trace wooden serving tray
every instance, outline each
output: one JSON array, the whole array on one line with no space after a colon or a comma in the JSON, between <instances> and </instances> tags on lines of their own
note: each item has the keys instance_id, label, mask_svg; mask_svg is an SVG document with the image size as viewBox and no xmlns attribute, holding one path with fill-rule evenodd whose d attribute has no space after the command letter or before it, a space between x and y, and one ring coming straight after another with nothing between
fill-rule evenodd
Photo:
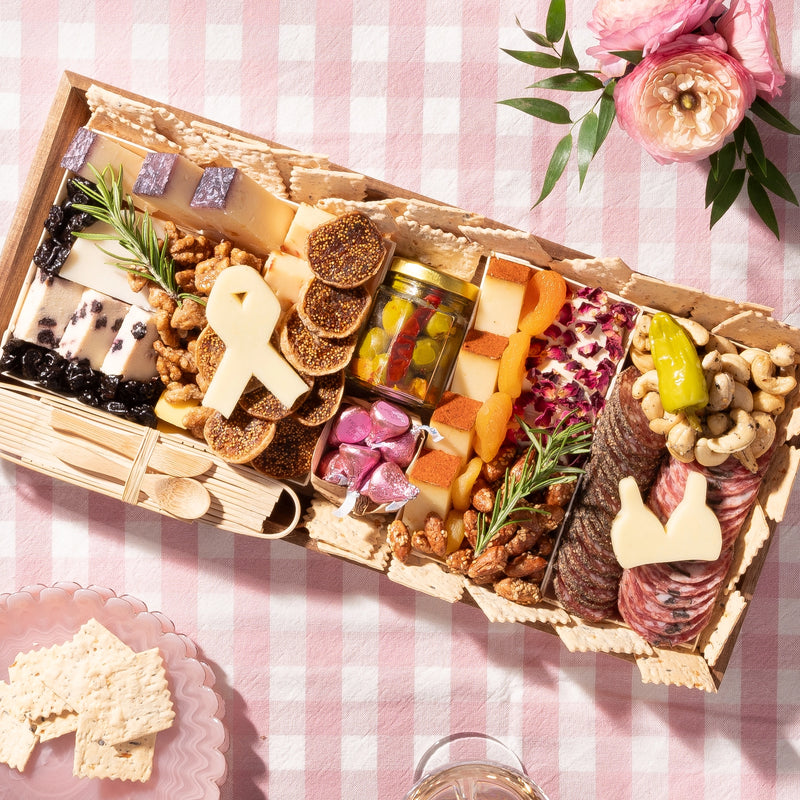
<instances>
[{"instance_id":1,"label":"wooden serving tray","mask_svg":"<svg viewBox=\"0 0 800 800\"><path fill-rule=\"evenodd\" d=\"M385 525L372 518L336 518L335 507L307 486L290 486L259 476L250 468L229 466L217 459L207 482L219 501L203 520L224 529L264 538L285 537L295 544L382 571L390 579L451 602L463 602L481 609L490 620L522 623L559 637L571 651L606 652L637 664L644 682L680 685L714 692L719 687L778 523L782 520L800 460L800 393L795 389L779 422L780 441L757 502L746 524L732 574L710 625L691 646L660 648L648 645L624 625L612 622L591 625L569 615L550 598L531 609L516 605L445 571L438 562L413 558L405 565L393 559L385 540ZM771 318L771 308L709 296L691 287L678 286L635 272L617 259L597 259L537 236L529 238L529 249L509 254L551 268L578 283L600 287L637 305L695 319L709 329L746 346L771 347L784 340L800 352L800 331ZM93 84L135 101L165 108L186 125L196 120L286 151L286 146L247 134L68 71L62 78L9 231L0 267L0 330L8 331L31 271L31 260L42 233L42 225L64 175L59 163L77 128L89 120L86 92ZM136 467L145 470L148 456L156 448L200 448L205 446L180 434L163 434L109 418L107 414L0 376L0 426L12 432L26 415L37 423L23 435L0 434L0 457L66 481L159 511L132 487L90 481L47 454L47 443L60 434L51 424L54 414L72 415L76 421L113 425L121 435L138 436ZM441 206L437 201L366 176L366 199L411 198ZM244 518L236 497L254 488L265 498L263 521ZM509 226L489 220L486 224L498 231L514 232ZM347 168L330 164L330 169L348 172Z\"/></svg>"}]
</instances>

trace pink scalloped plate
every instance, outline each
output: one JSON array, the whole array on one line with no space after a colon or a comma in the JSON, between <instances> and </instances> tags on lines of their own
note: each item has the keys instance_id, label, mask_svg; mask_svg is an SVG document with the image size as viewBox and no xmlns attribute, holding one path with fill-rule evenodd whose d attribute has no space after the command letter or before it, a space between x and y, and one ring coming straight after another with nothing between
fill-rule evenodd
<instances>
[{"instance_id":1,"label":"pink scalloped plate","mask_svg":"<svg viewBox=\"0 0 800 800\"><path fill-rule=\"evenodd\" d=\"M172 623L158 612L149 612L143 602L128 596L118 596L111 590L93 586L85 588L73 583L60 583L50 587L38 585L25 588L13 594L0 595L0 678L8 680L7 668L19 652L60 643L70 639L83 623L94 618L136 651L158 647L163 659L176 713L175 722L171 728L157 735L153 774L145 783L102 779L77 779L72 774L74 739L72 734L37 745L23 773L0 763L0 797L19 798L102 800L117 798L179 798L183 800L217 800L227 771L224 753L228 745L227 732L223 723L224 703L214 689L215 677L211 668L197 658L197 649L190 639L176 632Z\"/></svg>"}]
</instances>

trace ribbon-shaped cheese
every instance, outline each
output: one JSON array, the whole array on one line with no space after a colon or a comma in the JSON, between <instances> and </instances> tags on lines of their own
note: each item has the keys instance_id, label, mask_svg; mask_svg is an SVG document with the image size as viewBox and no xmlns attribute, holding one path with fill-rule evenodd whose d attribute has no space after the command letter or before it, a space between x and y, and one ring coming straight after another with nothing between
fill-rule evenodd
<instances>
[{"instance_id":1,"label":"ribbon-shaped cheese","mask_svg":"<svg viewBox=\"0 0 800 800\"><path fill-rule=\"evenodd\" d=\"M212 408L229 418L251 377L255 376L285 407L291 408L299 397L308 391L308 385L269 342L280 315L280 302L257 270L245 265L236 265L223 270L217 278L208 299L206 313L207 322L225 344L225 351L203 399L203 405Z\"/></svg>"},{"instance_id":2,"label":"ribbon-shaped cheese","mask_svg":"<svg viewBox=\"0 0 800 800\"><path fill-rule=\"evenodd\" d=\"M618 562L624 569L646 564L690 560L714 561L720 556L722 541L720 523L713 511L706 503L707 484L704 475L691 470L688 475L683 498L674 510L665 527L650 509L644 505L635 479L629 476L621 480L619 486L621 509L613 521L611 532L612 547Z\"/></svg>"}]
</instances>

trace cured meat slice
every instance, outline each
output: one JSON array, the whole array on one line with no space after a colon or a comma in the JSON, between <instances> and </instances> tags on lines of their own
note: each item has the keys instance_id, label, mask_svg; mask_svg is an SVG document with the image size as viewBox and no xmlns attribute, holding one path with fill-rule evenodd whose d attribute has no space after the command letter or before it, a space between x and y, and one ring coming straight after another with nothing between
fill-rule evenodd
<instances>
[{"instance_id":1,"label":"cured meat slice","mask_svg":"<svg viewBox=\"0 0 800 800\"><path fill-rule=\"evenodd\" d=\"M577 500L566 529L556 562L557 571L554 586L557 597L569 613L590 621L598 621L616 615L619 582L623 572L616 560L610 538L611 525L620 508L619 481L626 476L634 476L644 497L654 480L665 451L663 437L650 430L648 422L632 392L633 383L640 373L631 366L620 374L597 423L580 496Z\"/></svg>"},{"instance_id":2,"label":"cured meat slice","mask_svg":"<svg viewBox=\"0 0 800 800\"><path fill-rule=\"evenodd\" d=\"M759 470L753 474L732 457L718 467L703 467L695 463L686 464L675 459L666 461L659 472L648 499L648 505L664 523L681 501L689 472L698 471L707 478L707 503L719 519L722 532L722 550L719 558L712 562L690 561L641 565L624 571L619 588L618 605L621 616L641 636L654 645L676 645L691 641L707 624L733 556L733 548L740 530L755 500L771 454L767 453L759 461Z\"/></svg>"}]
</instances>

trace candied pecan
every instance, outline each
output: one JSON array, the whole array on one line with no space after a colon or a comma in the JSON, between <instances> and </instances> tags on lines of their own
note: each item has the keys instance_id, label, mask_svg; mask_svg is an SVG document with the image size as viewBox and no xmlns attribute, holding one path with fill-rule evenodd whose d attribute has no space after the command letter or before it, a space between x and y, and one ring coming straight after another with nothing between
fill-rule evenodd
<instances>
[{"instance_id":1,"label":"candied pecan","mask_svg":"<svg viewBox=\"0 0 800 800\"><path fill-rule=\"evenodd\" d=\"M569 504L575 489L575 481L553 484L547 488L546 503L550 505L565 507Z\"/></svg>"},{"instance_id":2,"label":"candied pecan","mask_svg":"<svg viewBox=\"0 0 800 800\"><path fill-rule=\"evenodd\" d=\"M190 331L203 328L207 325L205 310L205 306L191 299L186 298L172 315L170 323L173 328L180 331Z\"/></svg>"},{"instance_id":3,"label":"candied pecan","mask_svg":"<svg viewBox=\"0 0 800 800\"><path fill-rule=\"evenodd\" d=\"M206 295L210 293L216 279L220 273L231 265L230 259L227 256L215 255L210 258L204 260L197 264L195 272L195 285L198 291Z\"/></svg>"},{"instance_id":4,"label":"candied pecan","mask_svg":"<svg viewBox=\"0 0 800 800\"><path fill-rule=\"evenodd\" d=\"M473 550L469 548L460 548L446 556L445 562L447 566L452 572L464 575L468 573L473 557Z\"/></svg>"},{"instance_id":5,"label":"candied pecan","mask_svg":"<svg viewBox=\"0 0 800 800\"><path fill-rule=\"evenodd\" d=\"M433 554L441 558L445 556L447 545L447 532L444 527L443 521L440 515L435 512L427 512L424 524L424 535L427 540Z\"/></svg>"},{"instance_id":6,"label":"candied pecan","mask_svg":"<svg viewBox=\"0 0 800 800\"><path fill-rule=\"evenodd\" d=\"M516 447L510 443L506 442L501 445L496 457L489 462L485 462L482 467L482 474L491 485L503 479L506 471L511 465L516 455Z\"/></svg>"},{"instance_id":7,"label":"candied pecan","mask_svg":"<svg viewBox=\"0 0 800 800\"><path fill-rule=\"evenodd\" d=\"M552 552L554 548L554 541L552 537L546 536L539 541L536 551L538 554L544 557L548 557Z\"/></svg>"},{"instance_id":8,"label":"candied pecan","mask_svg":"<svg viewBox=\"0 0 800 800\"><path fill-rule=\"evenodd\" d=\"M463 513L462 520L464 524L464 536L474 549L476 543L478 512L473 509L468 509Z\"/></svg>"},{"instance_id":9,"label":"candied pecan","mask_svg":"<svg viewBox=\"0 0 800 800\"><path fill-rule=\"evenodd\" d=\"M542 536L542 532L533 530L523 525L518 526L514 537L506 543L505 547L510 557L515 557L533 548Z\"/></svg>"},{"instance_id":10,"label":"candied pecan","mask_svg":"<svg viewBox=\"0 0 800 800\"><path fill-rule=\"evenodd\" d=\"M404 522L399 519L395 519L388 525L387 532L387 541L395 557L402 562L406 562L411 552L412 542L412 536Z\"/></svg>"},{"instance_id":11,"label":"candied pecan","mask_svg":"<svg viewBox=\"0 0 800 800\"><path fill-rule=\"evenodd\" d=\"M505 572L507 576L516 578L525 577L541 582L545 572L547 565L546 559L528 552L518 556L512 560L506 565Z\"/></svg>"},{"instance_id":12,"label":"candied pecan","mask_svg":"<svg viewBox=\"0 0 800 800\"><path fill-rule=\"evenodd\" d=\"M491 582L504 572L508 557L506 550L503 546L495 545L490 545L481 553L473 558L472 562L468 571L468 576L477 583L484 583Z\"/></svg>"},{"instance_id":13,"label":"candied pecan","mask_svg":"<svg viewBox=\"0 0 800 800\"><path fill-rule=\"evenodd\" d=\"M188 409L185 414L182 421L191 435L200 440L204 440L204 429L207 419L215 412L211 408L200 405Z\"/></svg>"},{"instance_id":14,"label":"candied pecan","mask_svg":"<svg viewBox=\"0 0 800 800\"><path fill-rule=\"evenodd\" d=\"M494 584L495 593L508 600L523 605L533 605L537 603L541 600L541 592L539 586L535 584L520 578L507 577L498 581Z\"/></svg>"},{"instance_id":15,"label":"candied pecan","mask_svg":"<svg viewBox=\"0 0 800 800\"><path fill-rule=\"evenodd\" d=\"M416 530L411 535L411 544L412 548L422 553L429 555L433 555L433 551L427 538L422 530Z\"/></svg>"},{"instance_id":16,"label":"candied pecan","mask_svg":"<svg viewBox=\"0 0 800 800\"><path fill-rule=\"evenodd\" d=\"M491 513L495 503L496 495L494 490L487 486L484 486L472 492L471 497L471 504L473 508L479 512L486 513Z\"/></svg>"}]
</instances>

